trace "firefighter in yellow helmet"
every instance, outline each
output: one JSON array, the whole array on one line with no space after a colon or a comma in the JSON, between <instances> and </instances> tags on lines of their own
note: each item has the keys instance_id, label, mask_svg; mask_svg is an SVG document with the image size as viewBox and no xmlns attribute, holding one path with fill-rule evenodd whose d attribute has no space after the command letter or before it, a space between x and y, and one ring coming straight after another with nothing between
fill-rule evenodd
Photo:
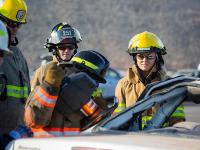
<instances>
[{"instance_id":1,"label":"firefighter in yellow helmet","mask_svg":"<svg viewBox=\"0 0 200 150\"><path fill-rule=\"evenodd\" d=\"M164 45L160 39L153 33L145 31L134 36L130 41L128 47L128 51L129 55L133 58L134 63L132 67L128 69L128 72L126 76L119 81L117 85L115 90L115 94L119 101L118 107L115 111L115 113L121 112L123 110L127 107L134 105L141 94L144 90L147 85L148 84L156 81L160 81L168 78L164 69L163 70L164 62L162 55L166 55L166 49ZM172 115L169 121L169 125L185 120L184 107L180 106ZM146 122L146 121L150 120L152 115L155 111L156 107L155 109L154 107L149 110L143 113L142 116L142 125L144 126Z\"/></svg>"},{"instance_id":2,"label":"firefighter in yellow helmet","mask_svg":"<svg viewBox=\"0 0 200 150\"><path fill-rule=\"evenodd\" d=\"M92 123L96 123L104 117L103 113L101 114L103 110L95 101L95 97L92 96L92 94L98 87L99 83L105 83L104 75L106 71L109 66L109 62L104 56L97 52L92 50L86 51L80 51L74 55L70 62L74 67L74 73L70 75L65 75L65 73L61 66L58 66L56 62L51 62L47 64L47 71L41 84L34 89L31 93L27 101L25 108L25 115L24 117L26 125L32 129L34 137L44 137L61 136L65 136L77 134L87 128L88 124Z\"/></svg>"},{"instance_id":3,"label":"firefighter in yellow helmet","mask_svg":"<svg viewBox=\"0 0 200 150\"><path fill-rule=\"evenodd\" d=\"M18 31L22 24L26 24L27 6L24 0L5 0L1 2L0 7L0 19L5 22L7 26L11 31L11 41L12 45L17 45L18 43L18 39L16 37Z\"/></svg>"},{"instance_id":4,"label":"firefighter in yellow helmet","mask_svg":"<svg viewBox=\"0 0 200 150\"><path fill-rule=\"evenodd\" d=\"M12 56L8 56L4 58L4 63L1 65L0 70L5 76L7 80L6 79L6 84L4 92L4 101L0 101L0 123L1 121L0 128L0 133L8 133L11 129L15 128L18 124L22 122L22 118L23 114L25 100L26 100L29 94L30 90L30 84L29 71L28 67L27 62L21 51L17 46L18 43L17 34L22 25L26 23L27 9L26 3L22 0L2 0L0 3L0 19L7 27L10 31L11 38L10 43L9 49L11 50L13 54Z\"/></svg>"}]
</instances>

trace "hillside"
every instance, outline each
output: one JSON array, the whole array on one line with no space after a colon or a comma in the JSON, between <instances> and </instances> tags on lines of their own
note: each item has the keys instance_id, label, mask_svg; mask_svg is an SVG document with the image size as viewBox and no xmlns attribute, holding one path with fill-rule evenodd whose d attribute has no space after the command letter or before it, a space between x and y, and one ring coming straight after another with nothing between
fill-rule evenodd
<instances>
[{"instance_id":1,"label":"hillside","mask_svg":"<svg viewBox=\"0 0 200 150\"><path fill-rule=\"evenodd\" d=\"M172 0L55 0L26 0L28 7L28 24L23 26L20 31L18 37L21 41L20 46L28 61L29 67L33 69L37 68L39 64L39 56L48 51L43 48L43 44L50 33L52 27L59 22L63 21L68 22L78 28L82 34L83 38L81 49L97 49L105 55L110 60L113 67L123 69L131 65L131 58L127 55L126 51L130 38L137 33L147 30L156 33L161 39L167 48L167 54L165 57L167 68L173 70L187 68L196 68L198 63L200 63L200 13L200 0L180 0L176 1Z\"/></svg>"}]
</instances>

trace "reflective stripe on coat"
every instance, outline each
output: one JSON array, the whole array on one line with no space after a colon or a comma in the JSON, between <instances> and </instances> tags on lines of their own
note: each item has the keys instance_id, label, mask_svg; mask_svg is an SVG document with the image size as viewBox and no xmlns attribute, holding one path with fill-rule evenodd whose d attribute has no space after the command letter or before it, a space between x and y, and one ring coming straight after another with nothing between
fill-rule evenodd
<instances>
[{"instance_id":1,"label":"reflective stripe on coat","mask_svg":"<svg viewBox=\"0 0 200 150\"><path fill-rule=\"evenodd\" d=\"M82 118L79 114L75 112L72 117L76 121L72 121L67 118L63 116L63 114L54 109L58 97L59 89L60 88L55 88L50 86L44 80L41 85L36 87L31 93L27 101L25 108L25 113L24 118L26 125L32 129L34 137L44 137L63 136L67 136L77 134L80 132L80 119Z\"/></svg>"}]
</instances>

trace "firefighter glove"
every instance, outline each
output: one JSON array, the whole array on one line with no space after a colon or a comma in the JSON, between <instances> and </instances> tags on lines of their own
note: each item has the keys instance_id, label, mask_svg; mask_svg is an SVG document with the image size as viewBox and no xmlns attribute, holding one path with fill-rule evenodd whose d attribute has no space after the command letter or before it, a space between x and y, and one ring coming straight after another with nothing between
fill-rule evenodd
<instances>
[{"instance_id":1,"label":"firefighter glove","mask_svg":"<svg viewBox=\"0 0 200 150\"><path fill-rule=\"evenodd\" d=\"M50 63L49 63L47 67L47 71L45 75L44 80L49 84L54 87L60 87L60 86L65 74L63 69L59 66L58 66L56 62L52 62Z\"/></svg>"}]
</instances>

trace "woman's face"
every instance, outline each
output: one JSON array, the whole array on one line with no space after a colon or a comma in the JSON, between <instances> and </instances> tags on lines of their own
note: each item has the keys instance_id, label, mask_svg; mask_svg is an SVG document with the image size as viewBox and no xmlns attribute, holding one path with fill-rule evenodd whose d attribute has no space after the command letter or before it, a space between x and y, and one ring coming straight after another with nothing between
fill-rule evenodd
<instances>
[{"instance_id":1,"label":"woman's face","mask_svg":"<svg viewBox=\"0 0 200 150\"><path fill-rule=\"evenodd\" d=\"M74 53L75 49L75 45L71 44L63 44L58 46L57 45L58 53L59 57L64 61L66 61L70 60Z\"/></svg>"},{"instance_id":2,"label":"woman's face","mask_svg":"<svg viewBox=\"0 0 200 150\"><path fill-rule=\"evenodd\" d=\"M157 55L156 52L151 52L149 53L142 53L136 54L136 59L137 65L142 71L147 72L151 70L155 63Z\"/></svg>"},{"instance_id":3,"label":"woman's face","mask_svg":"<svg viewBox=\"0 0 200 150\"><path fill-rule=\"evenodd\" d=\"M14 41L18 31L20 28L22 24L17 24L10 22L9 23L8 21L7 26L9 29L11 33L11 42L13 42Z\"/></svg>"}]
</instances>

